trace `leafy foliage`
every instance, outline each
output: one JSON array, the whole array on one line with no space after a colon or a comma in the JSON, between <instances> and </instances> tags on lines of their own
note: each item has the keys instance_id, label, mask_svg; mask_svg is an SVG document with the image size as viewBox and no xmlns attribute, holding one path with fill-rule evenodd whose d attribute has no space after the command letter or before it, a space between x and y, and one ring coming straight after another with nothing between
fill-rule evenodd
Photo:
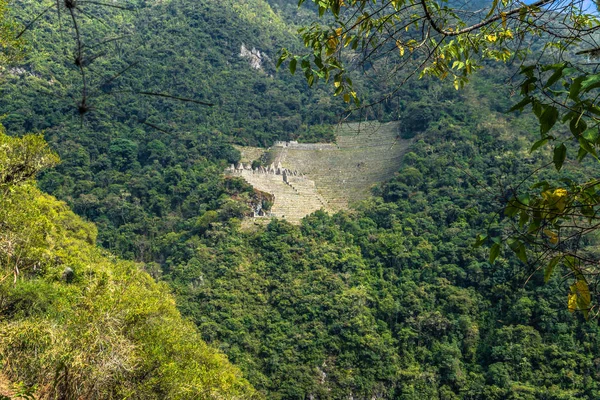
<instances>
[{"instance_id":1,"label":"leafy foliage","mask_svg":"<svg viewBox=\"0 0 600 400\"><path fill-rule=\"evenodd\" d=\"M543 286L544 272L530 276L520 261L521 245L504 254L497 244L494 264L486 261L487 243L480 249L471 246L477 232L501 233L504 216L498 213L508 200L495 197L500 177L509 175L523 180L542 164L542 154L534 154L524 163L522 159L531 145L533 121L524 117L507 117L489 108L495 105L479 101L503 89L480 77L474 85L458 93L452 90L429 102L438 112L411 147L397 176L376 190L376 197L359 205L356 210L331 216L318 212L306 218L298 228L277 220L253 232L231 232L219 236L217 226L200 235L181 236L184 244L169 254L166 280L175 288L182 311L198 324L205 340L218 344L268 398L389 398L409 399L426 398L593 398L598 395L593 360L598 351L597 324L586 322L583 315L568 313L564 294L572 289L554 273ZM407 100L434 90L432 82L420 82L403 93ZM583 285L574 286L571 304L586 295Z\"/></svg>"},{"instance_id":2,"label":"leafy foliage","mask_svg":"<svg viewBox=\"0 0 600 400\"><path fill-rule=\"evenodd\" d=\"M598 160L596 148L599 142L597 92L600 82L596 69L599 52L595 34L600 26L595 7L576 1L542 0L528 4L517 1L494 1L485 5L456 2L439 4L428 0L383 2L359 0L344 2L315 0L321 16L329 14L324 26L316 22L301 31L308 54L298 55L285 49L279 58L278 66L288 59L291 73L299 63L310 86L319 79L332 80L336 95L342 95L346 102L361 103L349 75L358 65L392 81L392 88L383 99L391 97L414 75L453 79L455 89L462 88L472 72L483 67L486 60L506 62L516 58L524 59L531 50L537 50L534 63L522 67L520 72L524 79L520 86L523 98L512 110L521 110L530 105L540 124L540 139L533 144L532 151L550 142L554 143L552 161L557 171L561 170L567 159L569 141L575 140L578 162L589 154ZM597 315L597 304L593 303L589 287L594 287L598 261L582 243L582 238L597 231L597 180L588 177L578 182L568 181L559 187L544 182L512 197L504 213L512 218L519 214L518 225L509 235L494 235L489 258L492 262L500 253L503 240L522 262L527 263L532 259L545 263L547 270L551 270L561 260L573 278L568 305L571 310L579 309L587 316L591 310ZM571 137L555 136L553 129L559 121L569 126ZM528 258L528 248L534 254Z\"/></svg>"},{"instance_id":3,"label":"leafy foliage","mask_svg":"<svg viewBox=\"0 0 600 400\"><path fill-rule=\"evenodd\" d=\"M525 250L526 244L548 281L558 265L564 266L572 280L567 306L571 311L581 310L586 317L597 314L597 302L591 292L595 291L597 271L596 239L599 185L596 179L588 179L594 174L591 164L587 169L579 167L579 172L586 171L589 175L575 174L568 172L559 180L541 180L530 185L526 191L515 192L507 204L504 214L518 221L512 230L511 247L518 250L524 262L528 262ZM598 141L595 96L595 74L586 73L566 63L545 66L533 65L520 68L524 79L521 85L522 100L511 109L520 110L530 106L540 125L540 138L532 145L531 152L541 149L548 144L554 144L552 162L557 171L574 164L567 158L569 151L577 150L576 160L581 162L589 155L597 162L596 148ZM568 126L568 131L560 127L561 123Z\"/></svg>"},{"instance_id":4,"label":"leafy foliage","mask_svg":"<svg viewBox=\"0 0 600 400\"><path fill-rule=\"evenodd\" d=\"M378 75L391 79L396 83L391 95L412 76L434 76L442 79L451 78L456 89L462 88L472 73L481 68L486 60L506 62L516 57L522 58L528 53L531 37L544 36L548 38L544 46L561 52L576 44L595 45L593 34L598 29L598 18L578 1L541 0L527 4L518 1L468 2L438 2L426 0L403 0L381 1L353 0L346 2L334 0L314 0L320 16L330 16L321 23L315 22L299 31L310 53L299 55L284 49L278 61L278 66L287 60L292 73L300 66L310 86L320 79L333 81L336 95L342 95L346 102L354 101L358 106L359 98L349 74L358 64L366 70L375 69Z\"/></svg>"},{"instance_id":5,"label":"leafy foliage","mask_svg":"<svg viewBox=\"0 0 600 400\"><path fill-rule=\"evenodd\" d=\"M1 0L0 4L0 76L4 75L7 69L11 67L16 62L22 59L23 54L24 42L17 31L18 26L12 19L8 17L9 7L10 0Z\"/></svg>"},{"instance_id":6,"label":"leafy foliage","mask_svg":"<svg viewBox=\"0 0 600 400\"><path fill-rule=\"evenodd\" d=\"M95 227L76 216L62 203L36 189L32 181L14 173L14 180L5 174L5 187L0 193L0 306L1 322L0 357L6 374L15 381L25 382L28 386L37 385L40 398L87 399L130 398L158 399L251 398L254 391L222 354L209 347L201 340L192 324L182 319L165 285L156 283L138 264L118 260L94 246L97 233ZM47 153L39 136L26 136L22 140L1 135L0 171L10 170L16 164L30 175L39 170L45 160L55 161L55 156Z\"/></svg>"}]
</instances>

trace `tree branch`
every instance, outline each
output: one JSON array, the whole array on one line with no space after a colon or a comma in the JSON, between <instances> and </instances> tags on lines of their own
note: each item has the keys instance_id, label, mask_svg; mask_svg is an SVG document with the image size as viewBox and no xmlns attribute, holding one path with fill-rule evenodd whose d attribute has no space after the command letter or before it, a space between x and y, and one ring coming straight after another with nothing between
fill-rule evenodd
<instances>
[{"instance_id":1,"label":"tree branch","mask_svg":"<svg viewBox=\"0 0 600 400\"><path fill-rule=\"evenodd\" d=\"M555 1L556 0L540 0L530 5L526 5L503 13L496 14L496 15L478 23L462 29L454 31L450 30L450 31L442 29L433 18L428 9L426 2L428 0L420 0L426 19L428 20L434 30L445 36L457 36L474 31L501 19L520 12L525 9L540 7Z\"/></svg>"}]
</instances>

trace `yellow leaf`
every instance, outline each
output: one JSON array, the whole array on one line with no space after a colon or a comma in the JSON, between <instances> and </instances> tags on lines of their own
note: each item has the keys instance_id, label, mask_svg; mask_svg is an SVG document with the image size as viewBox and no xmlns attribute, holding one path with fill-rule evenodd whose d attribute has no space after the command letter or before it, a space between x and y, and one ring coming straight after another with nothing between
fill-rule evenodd
<instances>
[{"instance_id":1,"label":"yellow leaf","mask_svg":"<svg viewBox=\"0 0 600 400\"><path fill-rule=\"evenodd\" d=\"M568 193L566 189L562 188L558 188L557 190L556 188L553 194L555 195L553 196L560 197L566 197Z\"/></svg>"},{"instance_id":2,"label":"yellow leaf","mask_svg":"<svg viewBox=\"0 0 600 400\"><path fill-rule=\"evenodd\" d=\"M577 289L578 295L586 307L589 306L591 299L589 288L585 280L581 279L583 280L578 280L575 285Z\"/></svg>"},{"instance_id":3,"label":"yellow leaf","mask_svg":"<svg viewBox=\"0 0 600 400\"><path fill-rule=\"evenodd\" d=\"M577 308L577 294L573 293L569 293L568 298L568 308L570 312L574 312Z\"/></svg>"},{"instance_id":4,"label":"yellow leaf","mask_svg":"<svg viewBox=\"0 0 600 400\"><path fill-rule=\"evenodd\" d=\"M501 15L503 28L506 29L507 19L506 14L505 12L501 12L500 15ZM512 39L512 36L511 37Z\"/></svg>"},{"instance_id":5,"label":"yellow leaf","mask_svg":"<svg viewBox=\"0 0 600 400\"><path fill-rule=\"evenodd\" d=\"M558 235L554 232L548 229L543 229L544 233L551 239L549 239L552 244L554 244L558 243Z\"/></svg>"},{"instance_id":6,"label":"yellow leaf","mask_svg":"<svg viewBox=\"0 0 600 400\"><path fill-rule=\"evenodd\" d=\"M336 48L339 41L338 39L334 37L330 37L327 42L327 45L328 49L334 49Z\"/></svg>"},{"instance_id":7,"label":"yellow leaf","mask_svg":"<svg viewBox=\"0 0 600 400\"><path fill-rule=\"evenodd\" d=\"M541 194L542 198L547 201L548 201L551 195L551 192L549 191L543 191Z\"/></svg>"}]
</instances>

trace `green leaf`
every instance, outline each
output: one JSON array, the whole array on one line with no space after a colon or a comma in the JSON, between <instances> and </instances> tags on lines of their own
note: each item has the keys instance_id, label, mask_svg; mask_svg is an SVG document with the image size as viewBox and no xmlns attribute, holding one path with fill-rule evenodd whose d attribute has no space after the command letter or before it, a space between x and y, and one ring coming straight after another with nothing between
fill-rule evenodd
<instances>
[{"instance_id":1,"label":"green leaf","mask_svg":"<svg viewBox=\"0 0 600 400\"><path fill-rule=\"evenodd\" d=\"M532 98L530 97L525 97L525 98L521 100L521 101L510 108L509 112L512 112L517 110L522 111L525 106L532 102Z\"/></svg>"},{"instance_id":2,"label":"green leaf","mask_svg":"<svg viewBox=\"0 0 600 400\"><path fill-rule=\"evenodd\" d=\"M578 114L577 118L572 118L570 124L569 123L571 133L572 133L575 138L579 137L581 133L583 133L587 128L587 124L584 119L583 121L582 114Z\"/></svg>"},{"instance_id":3,"label":"green leaf","mask_svg":"<svg viewBox=\"0 0 600 400\"><path fill-rule=\"evenodd\" d=\"M581 90L585 93L595 88L600 86L600 74L596 74L594 75L588 76L582 81L581 86Z\"/></svg>"},{"instance_id":4,"label":"green leaf","mask_svg":"<svg viewBox=\"0 0 600 400\"><path fill-rule=\"evenodd\" d=\"M564 123L566 122L577 115L579 115L579 113L575 113L574 111L570 111L563 115L563 116L561 120L562 123Z\"/></svg>"},{"instance_id":5,"label":"green leaf","mask_svg":"<svg viewBox=\"0 0 600 400\"><path fill-rule=\"evenodd\" d=\"M519 217L519 224L520 228L523 228L529 221L530 217L528 212L526 211L528 210L521 210Z\"/></svg>"},{"instance_id":6,"label":"green leaf","mask_svg":"<svg viewBox=\"0 0 600 400\"><path fill-rule=\"evenodd\" d=\"M570 99L577 101L579 94L581 90L582 84L584 77L579 77L575 79L574 79L570 87L569 96Z\"/></svg>"},{"instance_id":7,"label":"green leaf","mask_svg":"<svg viewBox=\"0 0 600 400\"><path fill-rule=\"evenodd\" d=\"M290 60L289 67L289 71L290 69L291 74L295 74L297 63L297 59L293 58L294 59Z\"/></svg>"},{"instance_id":8,"label":"green leaf","mask_svg":"<svg viewBox=\"0 0 600 400\"><path fill-rule=\"evenodd\" d=\"M277 70L281 65L288 57L288 56L287 52L284 52L278 59L276 65Z\"/></svg>"},{"instance_id":9,"label":"green leaf","mask_svg":"<svg viewBox=\"0 0 600 400\"><path fill-rule=\"evenodd\" d=\"M521 67L520 74L522 74L528 77L533 78L533 72L536 67L536 64L531 64L533 65L523 66Z\"/></svg>"},{"instance_id":10,"label":"green leaf","mask_svg":"<svg viewBox=\"0 0 600 400\"><path fill-rule=\"evenodd\" d=\"M529 193L525 193L518 196L518 199L519 203L528 206L531 200L531 197Z\"/></svg>"},{"instance_id":11,"label":"green leaf","mask_svg":"<svg viewBox=\"0 0 600 400\"><path fill-rule=\"evenodd\" d=\"M577 154L576 159L578 161L582 161L589 153L582 147L580 147Z\"/></svg>"},{"instance_id":12,"label":"green leaf","mask_svg":"<svg viewBox=\"0 0 600 400\"><path fill-rule=\"evenodd\" d=\"M536 150L540 147L544 145L548 142L548 138L544 138L539 140L534 143L530 150L530 153L534 152Z\"/></svg>"},{"instance_id":13,"label":"green leaf","mask_svg":"<svg viewBox=\"0 0 600 400\"><path fill-rule=\"evenodd\" d=\"M476 243L475 241L474 247L479 247L484 243L487 238L487 235L477 234L476 239Z\"/></svg>"},{"instance_id":14,"label":"green leaf","mask_svg":"<svg viewBox=\"0 0 600 400\"><path fill-rule=\"evenodd\" d=\"M505 207L504 212L505 216L509 217L514 217L520 210L518 207L514 206L515 205L511 202Z\"/></svg>"},{"instance_id":15,"label":"green leaf","mask_svg":"<svg viewBox=\"0 0 600 400\"><path fill-rule=\"evenodd\" d=\"M557 108L553 106L546 106L542 113L539 117L541 134L543 135L549 131L555 124L558 119L559 113Z\"/></svg>"},{"instance_id":16,"label":"green leaf","mask_svg":"<svg viewBox=\"0 0 600 400\"><path fill-rule=\"evenodd\" d=\"M515 239L510 244L509 242L509 246L521 261L527 263L527 259L525 247L520 241Z\"/></svg>"},{"instance_id":17,"label":"green leaf","mask_svg":"<svg viewBox=\"0 0 600 400\"><path fill-rule=\"evenodd\" d=\"M559 80L562 76L564 68L564 64L562 67L557 69L554 73L548 80L544 86L546 88L551 86Z\"/></svg>"},{"instance_id":18,"label":"green leaf","mask_svg":"<svg viewBox=\"0 0 600 400\"><path fill-rule=\"evenodd\" d=\"M559 172L561 169L565 159L567 150L563 142L562 144L556 147L555 146L553 160L555 167Z\"/></svg>"},{"instance_id":19,"label":"green leaf","mask_svg":"<svg viewBox=\"0 0 600 400\"><path fill-rule=\"evenodd\" d=\"M323 66L322 58L319 56L315 56L314 58L314 62L316 66L320 69L324 69L324 64Z\"/></svg>"},{"instance_id":20,"label":"green leaf","mask_svg":"<svg viewBox=\"0 0 600 400\"><path fill-rule=\"evenodd\" d=\"M582 133L582 137L586 140L591 143L597 143L598 140L600 136L597 128L591 128L593 129L589 129Z\"/></svg>"},{"instance_id":21,"label":"green leaf","mask_svg":"<svg viewBox=\"0 0 600 400\"><path fill-rule=\"evenodd\" d=\"M578 139L581 148L582 148L586 150L586 152L590 154L596 158L598 158L596 151L592 146L587 140L580 136Z\"/></svg>"},{"instance_id":22,"label":"green leaf","mask_svg":"<svg viewBox=\"0 0 600 400\"><path fill-rule=\"evenodd\" d=\"M490 249L489 262L491 264L493 264L495 260L498 256L500 252L500 245L499 243L495 243Z\"/></svg>"}]
</instances>

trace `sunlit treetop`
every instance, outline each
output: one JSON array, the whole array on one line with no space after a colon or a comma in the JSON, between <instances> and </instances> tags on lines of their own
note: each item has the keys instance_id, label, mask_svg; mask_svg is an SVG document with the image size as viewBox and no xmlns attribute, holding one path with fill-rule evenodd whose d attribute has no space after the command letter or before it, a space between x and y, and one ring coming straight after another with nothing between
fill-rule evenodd
<instances>
[{"instance_id":1,"label":"sunlit treetop","mask_svg":"<svg viewBox=\"0 0 600 400\"><path fill-rule=\"evenodd\" d=\"M0 0L0 72L8 66L21 58L23 49L24 41L19 37L18 26L10 19L8 14L9 10L9 0Z\"/></svg>"}]
</instances>

